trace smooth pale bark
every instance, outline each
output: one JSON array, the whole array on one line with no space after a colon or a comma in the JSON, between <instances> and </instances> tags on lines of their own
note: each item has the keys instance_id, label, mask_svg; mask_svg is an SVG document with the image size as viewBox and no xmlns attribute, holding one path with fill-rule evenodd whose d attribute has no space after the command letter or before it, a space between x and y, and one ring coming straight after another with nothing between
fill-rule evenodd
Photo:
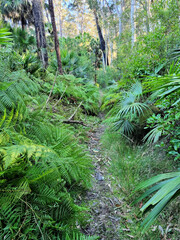
<instances>
[{"instance_id":1,"label":"smooth pale bark","mask_svg":"<svg viewBox=\"0 0 180 240\"><path fill-rule=\"evenodd\" d=\"M82 11L81 16L81 24L80 22L81 26L81 29L80 30L82 35L84 32L84 22L85 8L85 4L84 2Z\"/></svg>"},{"instance_id":2,"label":"smooth pale bark","mask_svg":"<svg viewBox=\"0 0 180 240\"><path fill-rule=\"evenodd\" d=\"M53 29L53 34L54 38L55 48L57 59L58 66L58 70L60 74L63 74L62 68L61 57L60 53L59 42L57 32L55 19L54 8L53 4L53 0L48 0L49 4L49 8L51 19L51 21Z\"/></svg>"},{"instance_id":3,"label":"smooth pale bark","mask_svg":"<svg viewBox=\"0 0 180 240\"><path fill-rule=\"evenodd\" d=\"M36 37L37 45L40 57L42 61L44 67L47 68L48 64L48 59L47 48L45 32L43 17L42 9L41 0L33 0L32 8L33 7L34 22L36 34Z\"/></svg>"},{"instance_id":4,"label":"smooth pale bark","mask_svg":"<svg viewBox=\"0 0 180 240\"><path fill-rule=\"evenodd\" d=\"M132 48L134 46L135 38L135 23L134 19L135 9L135 0L131 0L131 40Z\"/></svg>"},{"instance_id":5,"label":"smooth pale bark","mask_svg":"<svg viewBox=\"0 0 180 240\"><path fill-rule=\"evenodd\" d=\"M62 0L59 0L59 33L60 37L63 37L63 25L62 10Z\"/></svg>"},{"instance_id":6,"label":"smooth pale bark","mask_svg":"<svg viewBox=\"0 0 180 240\"><path fill-rule=\"evenodd\" d=\"M146 21L146 30L148 34L150 30L149 22L150 8L149 3L150 5L149 0L145 0L145 5L146 17L145 15Z\"/></svg>"},{"instance_id":7,"label":"smooth pale bark","mask_svg":"<svg viewBox=\"0 0 180 240\"><path fill-rule=\"evenodd\" d=\"M122 19L123 9L123 5L124 1L122 0L121 1L120 5L119 6L118 8L118 4L117 0L115 0L115 4L116 10L118 16L119 22L119 37L121 37L122 31Z\"/></svg>"},{"instance_id":8,"label":"smooth pale bark","mask_svg":"<svg viewBox=\"0 0 180 240\"><path fill-rule=\"evenodd\" d=\"M50 20L49 16L48 9L45 8L45 10L46 18L49 24L50 24Z\"/></svg>"}]
</instances>

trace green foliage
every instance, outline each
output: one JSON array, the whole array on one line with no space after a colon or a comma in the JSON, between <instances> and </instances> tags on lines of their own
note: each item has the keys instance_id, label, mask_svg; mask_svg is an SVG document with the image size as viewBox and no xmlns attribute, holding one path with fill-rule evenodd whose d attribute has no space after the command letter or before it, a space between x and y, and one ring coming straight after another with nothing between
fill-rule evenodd
<instances>
[{"instance_id":1,"label":"green foliage","mask_svg":"<svg viewBox=\"0 0 180 240\"><path fill-rule=\"evenodd\" d=\"M159 231L158 226L166 230L167 226L167 222L168 220L168 225L171 224L171 231L166 234L174 240L178 238L178 234L175 229L178 225L178 198L167 207L166 211L161 212L160 216L155 221L152 229L147 229L142 234L142 229L141 224L143 220L142 214L139 214L139 210L145 203L147 197L151 198L151 192L147 190L147 195L135 191L140 182L147 180L150 184L150 180L153 176L162 172L176 171L173 160L168 158L165 152L166 147L159 149L152 146L140 145L135 145L131 140L131 142L125 139L117 132L110 132L108 129L103 136L102 140L102 144L105 156L109 159L108 163L111 180L116 198L121 200L121 204L116 211L120 210L123 217L120 218L120 225L121 237L126 240L127 234L124 229L129 229L128 233L136 239L148 240L149 239L161 239L161 234ZM168 173L167 176L170 178L174 173ZM136 202L139 198L139 204L132 204L132 202ZM156 186L152 185L157 192ZM162 183L166 183L162 179ZM142 199L141 194L145 198Z\"/></svg>"},{"instance_id":2,"label":"green foliage","mask_svg":"<svg viewBox=\"0 0 180 240\"><path fill-rule=\"evenodd\" d=\"M145 192L137 201L139 201L145 198L155 192L156 192L141 209L142 212L146 210L151 207L152 208L153 208L151 212L145 219L142 224L143 228L143 232L144 231L151 226L150 225L154 222L156 218L166 206L169 202L178 196L180 192L180 172L174 172L170 173L167 173L159 175L156 176L143 182L137 186L136 191L139 190L144 189L150 186L150 185L154 185L153 186Z\"/></svg>"},{"instance_id":3,"label":"green foliage","mask_svg":"<svg viewBox=\"0 0 180 240\"><path fill-rule=\"evenodd\" d=\"M103 88L108 88L108 86L112 86L116 84L115 83L120 79L120 70L119 72L116 68L110 67L106 67L106 71L102 70L104 69L99 69L97 73L97 81L99 85Z\"/></svg>"},{"instance_id":4,"label":"green foliage","mask_svg":"<svg viewBox=\"0 0 180 240\"><path fill-rule=\"evenodd\" d=\"M68 235L66 235L66 239L64 240L95 240L100 239L98 237L94 236L86 236L78 234L74 234L74 232L72 237L71 235L71 239Z\"/></svg>"},{"instance_id":5,"label":"green foliage","mask_svg":"<svg viewBox=\"0 0 180 240\"><path fill-rule=\"evenodd\" d=\"M25 50L31 49L32 51L31 47L35 45L35 40L34 36L30 34L26 31L19 28L15 29L13 29L13 35L14 47L16 50L17 48L20 53L25 52L27 51Z\"/></svg>"},{"instance_id":6,"label":"green foliage","mask_svg":"<svg viewBox=\"0 0 180 240\"><path fill-rule=\"evenodd\" d=\"M7 30L9 29L3 28L1 28L0 31L0 45L3 44L10 44L10 43L12 40L11 35L13 34Z\"/></svg>"},{"instance_id":7,"label":"green foliage","mask_svg":"<svg viewBox=\"0 0 180 240\"><path fill-rule=\"evenodd\" d=\"M6 140L8 133L8 146L0 148L1 164L1 217L1 226L8 225L8 228L4 229L1 228L1 236L5 236L8 231L13 228L11 235L12 237L16 235L21 226L21 234L25 237L32 238L33 236L37 238L42 235L46 236L57 236L69 228L75 225L78 218L77 214L84 209L74 204L72 196L76 186L80 186L89 187L90 181L89 177L90 161L85 152L78 147L76 142L66 129L62 128L58 128L48 125L34 125L32 129L29 123L26 123L27 126L24 134L4 129ZM26 228L30 231L29 225L33 230L30 232L26 232ZM29 214L26 220L26 214ZM19 212L17 220L17 212ZM38 226L42 226L40 230Z\"/></svg>"},{"instance_id":8,"label":"green foliage","mask_svg":"<svg viewBox=\"0 0 180 240\"><path fill-rule=\"evenodd\" d=\"M41 65L39 60L35 55L35 54L29 51L26 51L26 53L22 53L22 55L19 54L15 51L11 49L6 48L1 51L0 62L0 73L3 76L9 73L6 73L11 71L11 72L20 70L24 69L27 72L36 75L36 70L37 72L41 70ZM5 70L7 71L4 71Z\"/></svg>"},{"instance_id":9,"label":"green foliage","mask_svg":"<svg viewBox=\"0 0 180 240\"><path fill-rule=\"evenodd\" d=\"M11 64L10 59L5 58L6 53L1 56L0 67L0 74L3 80L0 84L0 167L0 202L1 206L0 217L0 233L1 237L9 239L17 238L26 239L66 239L66 234L72 239L97 239L92 237L86 238L78 233L77 226L82 222L87 209L76 204L78 194L91 186L91 161L84 148L80 147L77 141L70 130L59 123L57 125L52 125L46 121L47 112L39 111L39 95L42 90L43 82L29 74L24 70L20 70L11 72ZM1 61L4 57L5 62ZM7 71L4 72L4 66ZM71 96L69 91L69 98Z\"/></svg>"},{"instance_id":10,"label":"green foliage","mask_svg":"<svg viewBox=\"0 0 180 240\"><path fill-rule=\"evenodd\" d=\"M89 82L87 82L83 79L74 77L73 75L65 75L61 76L57 76L56 82L53 91L53 95L56 99L57 101L64 92L63 101L69 103L80 104L82 101L82 107L85 112L89 114L97 114L99 110L98 104L99 98L99 93L98 89L93 83ZM46 78L48 82L44 84L44 92L49 93L52 88L53 82L55 77L52 74L48 74Z\"/></svg>"},{"instance_id":11,"label":"green foliage","mask_svg":"<svg viewBox=\"0 0 180 240\"><path fill-rule=\"evenodd\" d=\"M172 106L177 105L180 101L179 95L180 91L180 76L179 74L175 75L176 74L172 75L161 76L157 78L152 78L148 79L148 81L144 83L146 85L144 86L150 87L151 90L149 91L153 92L154 91L153 95L151 97L152 99L156 99L159 98L159 101L165 98L170 97L171 97ZM179 69L179 65L176 71L176 73ZM172 71L171 68L170 71Z\"/></svg>"},{"instance_id":12,"label":"green foliage","mask_svg":"<svg viewBox=\"0 0 180 240\"><path fill-rule=\"evenodd\" d=\"M131 46L131 37L129 33L129 26L127 26L127 30L124 29L122 34L120 40L117 41L118 47L118 53L117 58L114 64L121 72L122 77L125 82L130 79L139 78L141 79L145 76L152 76L155 72L156 74L158 67L161 74L167 73L167 68L169 60L173 57L170 53L172 53L172 49L179 49L179 45L180 43L179 38L180 34L179 23L179 15L178 11L179 7L178 2L175 0L166 1L162 0L151 4L150 11L150 16L145 3L138 7L135 20L137 24L136 29L136 39L133 49ZM127 16L127 11L123 17ZM127 24L125 21L123 24Z\"/></svg>"},{"instance_id":13,"label":"green foliage","mask_svg":"<svg viewBox=\"0 0 180 240\"><path fill-rule=\"evenodd\" d=\"M107 121L111 124L113 124L113 129L117 131L118 130L124 135L128 136L132 136L135 131L139 131L144 128L144 124L146 119L149 115L151 111L150 107L146 104L141 102L140 99L142 95L142 87L140 83L136 82L131 88L130 90L124 93L121 97L120 101L116 103L114 107L109 111L108 115L110 115L110 117Z\"/></svg>"},{"instance_id":14,"label":"green foliage","mask_svg":"<svg viewBox=\"0 0 180 240\"><path fill-rule=\"evenodd\" d=\"M111 131L107 130L103 136L102 141L104 151L107 152L111 160L110 165L110 171L115 178L117 183L121 185L120 191L122 191L128 199L128 201L132 200L135 196L130 194L142 180L152 177L156 173L161 173L162 171L166 171L170 169L173 171L174 169L172 160L170 161L166 155L164 149L159 150L155 148L144 145L135 145L135 142L128 140L130 139L125 138L118 132Z\"/></svg>"},{"instance_id":15,"label":"green foliage","mask_svg":"<svg viewBox=\"0 0 180 240\"><path fill-rule=\"evenodd\" d=\"M153 129L145 136L144 140L147 140L148 143L157 142L161 136L166 136L171 144L168 149L168 153L173 156L174 156L175 160L178 160L180 156L179 151L180 144L179 139L180 132L179 129L179 121L180 117L179 110L179 104L180 100L179 95L180 91L179 78L179 64L175 64L173 63L170 68L169 72L172 75L161 76L157 77L149 78L147 80L144 84L148 92L152 91L151 99L156 103L156 107L160 109L161 114L154 115L147 119L147 128Z\"/></svg>"},{"instance_id":16,"label":"green foliage","mask_svg":"<svg viewBox=\"0 0 180 240\"><path fill-rule=\"evenodd\" d=\"M18 105L23 107L25 108L27 100L31 98L29 95L32 94L37 94L39 90L39 85L30 79L23 70L19 70L21 71L13 72L5 76L4 77L4 82L5 80L7 85L7 82L9 86L7 87L5 91L1 91L0 89L0 112L4 112L5 108L6 109L10 110L14 108Z\"/></svg>"},{"instance_id":17,"label":"green foliage","mask_svg":"<svg viewBox=\"0 0 180 240\"><path fill-rule=\"evenodd\" d=\"M24 53L22 57L23 69L27 70L25 71L28 72L32 74L33 74L37 73L35 72L41 69L41 64L39 60L36 56L29 52L28 51L25 55Z\"/></svg>"},{"instance_id":18,"label":"green foliage","mask_svg":"<svg viewBox=\"0 0 180 240\"><path fill-rule=\"evenodd\" d=\"M95 60L95 55L94 48L95 48L93 44L91 44L93 39L92 38L89 34L84 33L83 35L80 35L74 38L64 38L60 39L61 56L61 60L64 73L67 74L71 74L78 78L85 78L87 82L88 81L92 81L94 77L94 67L93 67ZM55 73L57 70L57 62L55 54L52 54L50 65L48 69L51 72Z\"/></svg>"},{"instance_id":19,"label":"green foliage","mask_svg":"<svg viewBox=\"0 0 180 240\"><path fill-rule=\"evenodd\" d=\"M112 123L116 124L115 126L119 127L121 133L131 137L133 130L136 136L140 130L139 125L142 121L141 129L145 128L144 133L147 129L147 133L143 140L149 144L154 142L160 151L164 146L166 151L176 162L173 163L174 167L177 167L177 163L180 158L180 143L179 138L180 134L179 121L180 114L179 113L179 95L180 91L179 84L179 61L172 63L166 75L160 75L165 65L164 64L155 69L154 74L149 71L149 73L144 73L140 76L138 76L134 71L131 76L140 77L144 75L152 75L151 77L145 78L143 81L144 93L143 97L140 88L135 88L135 95L133 91L129 91L124 98L122 93L115 99L113 108L109 112L109 116L117 116L112 122L112 118L106 120L112 125ZM156 191L157 191L141 209L143 211L153 208L150 214L145 219L142 224L143 228L143 234L149 228L165 207L172 200L179 195L179 180L180 182L179 173L165 174L159 175L141 184L137 189L141 190L153 184L152 188L148 189L139 199L140 201L149 196ZM113 171L118 171L119 175L123 176L126 180L126 182L134 182L133 176L136 176L131 165L137 168L140 163L144 168L144 159L140 159L138 163L136 156L131 157L131 153L123 162L119 161L114 161L112 165ZM117 148L115 151L117 154L116 158L122 155L122 150ZM143 118L141 116L143 109L149 113L148 115L145 111ZM128 152L124 145L123 151ZM146 109L150 109L155 113L152 113ZM140 99L135 98L141 95ZM108 101L105 104L105 108L108 104ZM146 101L149 105L144 105ZM133 140L127 138L129 142ZM159 168L158 172L163 170ZM128 186L125 184L125 190ZM121 185L123 180L120 179ZM109 103L111 103L111 97Z\"/></svg>"}]
</instances>

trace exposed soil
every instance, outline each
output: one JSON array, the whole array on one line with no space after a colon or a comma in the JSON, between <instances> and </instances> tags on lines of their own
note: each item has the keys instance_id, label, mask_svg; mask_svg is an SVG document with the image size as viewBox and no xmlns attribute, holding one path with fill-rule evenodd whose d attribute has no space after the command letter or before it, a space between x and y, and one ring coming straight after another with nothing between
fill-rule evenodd
<instances>
[{"instance_id":1,"label":"exposed soil","mask_svg":"<svg viewBox=\"0 0 180 240\"><path fill-rule=\"evenodd\" d=\"M101 148L100 138L106 128L102 125L88 134L90 139L88 147L91 155L93 159L94 170L93 179L93 185L92 189L88 192L84 200L87 204L90 209L90 213L91 217L89 221L88 226L82 231L87 235L98 235L100 240L119 240L120 238L118 228L119 230L120 216L121 214L119 210L119 207L121 204L120 200L113 195L113 191L111 185L111 177L107 170L109 167L110 159L103 154L103 150Z\"/></svg>"}]
</instances>

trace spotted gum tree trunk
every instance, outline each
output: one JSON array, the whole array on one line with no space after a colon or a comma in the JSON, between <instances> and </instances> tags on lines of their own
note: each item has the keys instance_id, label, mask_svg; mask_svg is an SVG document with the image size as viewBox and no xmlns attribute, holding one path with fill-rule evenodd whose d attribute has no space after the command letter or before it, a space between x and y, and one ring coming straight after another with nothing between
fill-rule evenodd
<instances>
[{"instance_id":1,"label":"spotted gum tree trunk","mask_svg":"<svg viewBox=\"0 0 180 240\"><path fill-rule=\"evenodd\" d=\"M60 74L63 74L62 67L60 52L59 43L57 32L56 24L55 19L54 9L53 0L48 0L49 4L49 10L51 18L51 21L53 29L53 34L54 38L55 48L57 59L58 66L58 70Z\"/></svg>"},{"instance_id":2,"label":"spotted gum tree trunk","mask_svg":"<svg viewBox=\"0 0 180 240\"><path fill-rule=\"evenodd\" d=\"M134 46L135 38L135 23L134 19L135 7L135 0L131 0L131 35L132 33L131 38L132 48Z\"/></svg>"},{"instance_id":3,"label":"spotted gum tree trunk","mask_svg":"<svg viewBox=\"0 0 180 240\"><path fill-rule=\"evenodd\" d=\"M115 6L119 21L119 37L121 37L122 31L122 22L123 8L124 0L121 0L119 5L117 0L115 0Z\"/></svg>"},{"instance_id":4,"label":"spotted gum tree trunk","mask_svg":"<svg viewBox=\"0 0 180 240\"><path fill-rule=\"evenodd\" d=\"M48 59L47 48L45 32L43 17L42 8L41 0L33 0L32 5L33 8L34 22L36 34L36 37L37 45L40 57L42 61L44 67L47 68L48 64Z\"/></svg>"}]
</instances>

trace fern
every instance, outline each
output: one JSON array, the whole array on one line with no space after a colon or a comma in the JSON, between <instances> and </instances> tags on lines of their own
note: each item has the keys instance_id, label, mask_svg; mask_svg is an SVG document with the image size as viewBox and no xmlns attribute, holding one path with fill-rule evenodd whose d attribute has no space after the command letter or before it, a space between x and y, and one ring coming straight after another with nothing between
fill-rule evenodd
<instances>
[{"instance_id":1,"label":"fern","mask_svg":"<svg viewBox=\"0 0 180 240\"><path fill-rule=\"evenodd\" d=\"M19 202L29 211L29 221L22 222L25 217L23 212L19 215L18 224L19 228L23 224L20 232L24 232L28 225L36 229L36 238L41 235L38 225L43 226L42 232L46 236L55 236L54 229L51 233L49 229L53 228L60 233L61 237L63 233L62 226L69 225L74 225L77 220L76 213L77 212L86 210L75 205L69 189L70 185L89 187L90 183L90 160L84 150L79 148L71 135L63 128L54 127L53 125L46 126L35 124L32 128L25 127L25 133L21 135L16 132L14 128L8 129L6 133L13 143L19 141L20 145L12 145L0 148L0 165L1 169L0 180L0 189L2 210L1 214L7 214L7 209L12 208L10 215L6 215L6 219L8 226L13 226L17 221L15 213ZM6 236L6 230L1 228L2 236ZM61 223L61 227L54 227L59 220ZM35 215L39 224L32 222ZM11 237L15 235L18 230L14 229ZM48 225L43 219L49 217ZM4 216L1 222L5 223ZM27 236L31 236L30 232Z\"/></svg>"},{"instance_id":2,"label":"fern","mask_svg":"<svg viewBox=\"0 0 180 240\"><path fill-rule=\"evenodd\" d=\"M5 90L0 90L0 110L2 113L6 109L12 110L11 109L17 107L15 106L21 105L25 110L26 106L26 101L28 100L29 96L29 94L37 94L39 90L39 85L27 77L26 73L23 71L21 71L10 74L6 79L6 80L9 85Z\"/></svg>"},{"instance_id":3,"label":"fern","mask_svg":"<svg viewBox=\"0 0 180 240\"><path fill-rule=\"evenodd\" d=\"M76 190L80 191L91 187L91 160L84 148L80 147L68 128L65 129L59 122L57 126L52 125L44 120L44 112L38 110L38 101L32 101L38 99L38 93L42 90L39 84L41 81L29 75L23 70L13 72L7 72L2 79L0 93L0 202L1 206L0 217L0 236L4 239L65 239L66 232L71 237L73 229L78 233L76 228L86 209L75 204L77 195ZM94 93L94 86L88 93ZM0 67L0 76L3 75L1 65ZM95 105L95 100L93 103L90 98L89 102ZM82 92L81 98L86 95ZM85 92L85 84L82 88ZM66 94L66 100L68 100L68 94ZM79 233L76 238L81 236ZM73 96L70 93L69 97ZM77 94L77 100L79 101Z\"/></svg>"},{"instance_id":4,"label":"fern","mask_svg":"<svg viewBox=\"0 0 180 240\"><path fill-rule=\"evenodd\" d=\"M63 101L69 104L72 102L78 105L81 101L82 103L82 107L85 112L91 114L97 114L99 110L99 92L97 87L91 83L88 83L84 82L84 80L80 78L76 78L72 75L66 75L62 76L58 76L54 87L53 94L53 98L59 98L64 92ZM46 78L48 82L49 83L45 83L45 92L49 94L50 90L51 90L54 79L54 75L49 73Z\"/></svg>"}]
</instances>

